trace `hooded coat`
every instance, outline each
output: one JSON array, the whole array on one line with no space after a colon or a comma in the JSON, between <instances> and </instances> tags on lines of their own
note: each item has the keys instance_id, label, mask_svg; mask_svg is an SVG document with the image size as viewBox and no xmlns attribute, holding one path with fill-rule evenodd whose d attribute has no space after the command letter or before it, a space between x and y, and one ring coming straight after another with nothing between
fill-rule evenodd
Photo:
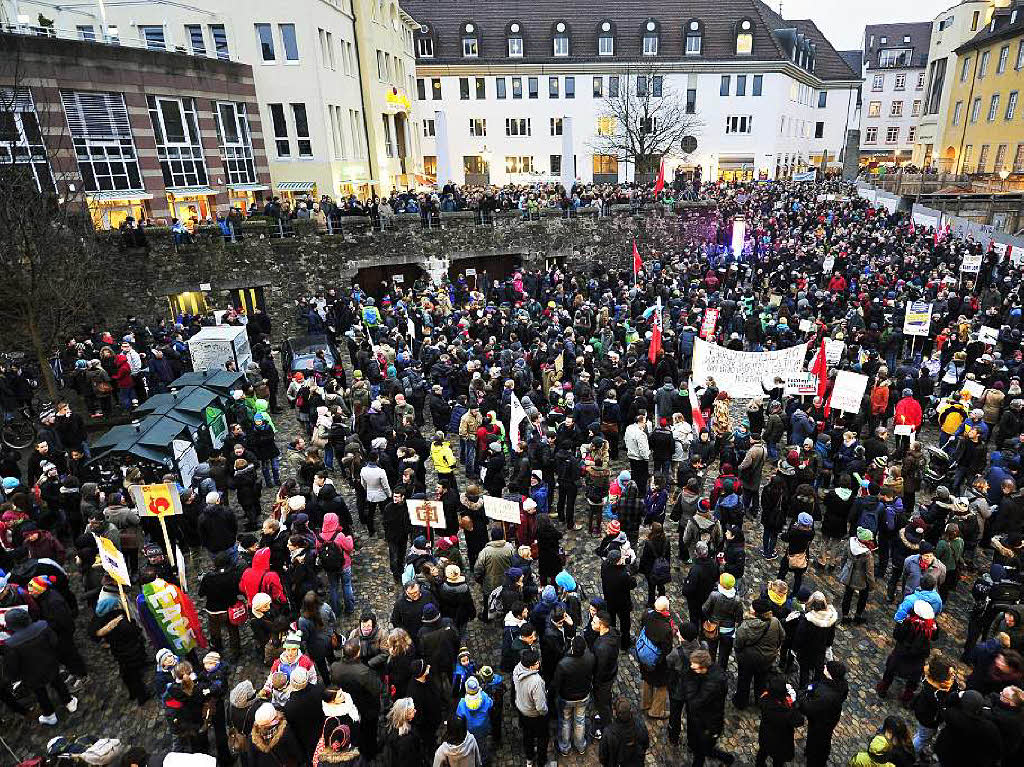
<instances>
[{"instance_id":1,"label":"hooded coat","mask_svg":"<svg viewBox=\"0 0 1024 767\"><path fill-rule=\"evenodd\" d=\"M286 603L287 599L279 575L270 569L271 552L269 548L260 548L254 556L252 565L242 575L239 586L246 597L247 603L251 606L254 595L261 592L269 594L275 603Z\"/></svg>"}]
</instances>

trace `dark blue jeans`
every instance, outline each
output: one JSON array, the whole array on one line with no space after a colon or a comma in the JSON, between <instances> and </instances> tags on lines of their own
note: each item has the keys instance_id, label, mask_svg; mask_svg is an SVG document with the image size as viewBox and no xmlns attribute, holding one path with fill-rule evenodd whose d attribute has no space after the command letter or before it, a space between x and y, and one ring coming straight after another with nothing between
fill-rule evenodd
<instances>
[{"instance_id":1,"label":"dark blue jeans","mask_svg":"<svg viewBox=\"0 0 1024 767\"><path fill-rule=\"evenodd\" d=\"M764 526L763 531L762 551L765 557L769 557L775 554L777 540L780 530Z\"/></svg>"}]
</instances>

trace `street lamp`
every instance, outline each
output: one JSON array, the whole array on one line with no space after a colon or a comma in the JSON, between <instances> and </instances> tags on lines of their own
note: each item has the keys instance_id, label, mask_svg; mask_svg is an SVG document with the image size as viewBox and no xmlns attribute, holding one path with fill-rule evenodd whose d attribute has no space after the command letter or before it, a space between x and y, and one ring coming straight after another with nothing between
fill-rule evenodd
<instances>
[{"instance_id":1,"label":"street lamp","mask_svg":"<svg viewBox=\"0 0 1024 767\"><path fill-rule=\"evenodd\" d=\"M999 171L999 176L1001 180L1001 191L1005 191L1005 183L1010 174L1010 170L1004 168Z\"/></svg>"}]
</instances>

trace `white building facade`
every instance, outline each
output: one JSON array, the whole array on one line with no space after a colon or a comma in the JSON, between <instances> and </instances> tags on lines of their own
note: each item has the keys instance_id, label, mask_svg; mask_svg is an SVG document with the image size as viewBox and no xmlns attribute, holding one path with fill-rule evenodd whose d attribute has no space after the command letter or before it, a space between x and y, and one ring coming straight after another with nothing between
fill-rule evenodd
<instances>
[{"instance_id":1,"label":"white building facade","mask_svg":"<svg viewBox=\"0 0 1024 767\"><path fill-rule=\"evenodd\" d=\"M566 179L571 145L574 167L571 177L582 182L622 182L634 179L634 165L604 152L599 133L610 130L608 101L627 87L678 100L699 124L693 130L697 148L688 154L679 146L665 156L667 176L700 168L703 179L776 179L819 167L838 167L860 79L810 21L786 21L755 0L733 0L734 12L724 21L722 3L676 2L650 7L651 18L626 17L613 3L591 3L577 10L547 2L534 9L529 23L511 17L501 3L486 1L470 10L411 0L405 6L423 25L417 37L417 114L423 125L424 168L437 173L438 182L501 184Z\"/></svg>"}]
</instances>

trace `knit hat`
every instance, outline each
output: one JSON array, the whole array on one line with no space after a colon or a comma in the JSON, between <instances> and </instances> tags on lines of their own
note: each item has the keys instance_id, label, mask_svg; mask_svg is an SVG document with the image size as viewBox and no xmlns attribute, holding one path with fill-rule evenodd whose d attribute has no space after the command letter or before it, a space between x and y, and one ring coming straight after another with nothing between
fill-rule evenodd
<instances>
[{"instance_id":1,"label":"knit hat","mask_svg":"<svg viewBox=\"0 0 1024 767\"><path fill-rule=\"evenodd\" d=\"M555 578L555 585L564 590L564 591L571 592L576 590L577 586L576 582L572 575L563 569Z\"/></svg>"},{"instance_id":2,"label":"knit hat","mask_svg":"<svg viewBox=\"0 0 1024 767\"><path fill-rule=\"evenodd\" d=\"M619 473L618 477L618 481L620 485L624 484L631 481L631 474L629 470L624 470Z\"/></svg>"},{"instance_id":3,"label":"knit hat","mask_svg":"<svg viewBox=\"0 0 1024 767\"><path fill-rule=\"evenodd\" d=\"M291 686L293 690L300 690L305 688L308 683L308 673L307 669L301 666L297 666L291 671L290 678Z\"/></svg>"},{"instance_id":4,"label":"knit hat","mask_svg":"<svg viewBox=\"0 0 1024 767\"><path fill-rule=\"evenodd\" d=\"M426 623L430 623L438 620L440 616L437 606L432 603L428 603L423 609L421 614L422 622Z\"/></svg>"},{"instance_id":5,"label":"knit hat","mask_svg":"<svg viewBox=\"0 0 1024 767\"><path fill-rule=\"evenodd\" d=\"M297 495L289 498L287 502L288 508L292 511L300 511L305 509L306 503L305 496Z\"/></svg>"},{"instance_id":6,"label":"knit hat","mask_svg":"<svg viewBox=\"0 0 1024 767\"><path fill-rule=\"evenodd\" d=\"M861 527L857 527L857 538L860 542L865 543L869 542L874 540L874 533L869 529Z\"/></svg>"},{"instance_id":7,"label":"knit hat","mask_svg":"<svg viewBox=\"0 0 1024 767\"><path fill-rule=\"evenodd\" d=\"M477 676L481 684L486 686L492 682L494 678L494 672L491 666L484 666L477 672Z\"/></svg>"},{"instance_id":8,"label":"knit hat","mask_svg":"<svg viewBox=\"0 0 1024 767\"><path fill-rule=\"evenodd\" d=\"M656 611L661 612L668 612L670 605L669 601L667 597L662 595L656 599L654 607Z\"/></svg>"},{"instance_id":9,"label":"knit hat","mask_svg":"<svg viewBox=\"0 0 1024 767\"><path fill-rule=\"evenodd\" d=\"M28 592L33 597L41 595L51 586L56 584L56 578L53 576L46 576L40 575L31 579L27 585Z\"/></svg>"},{"instance_id":10,"label":"knit hat","mask_svg":"<svg viewBox=\"0 0 1024 767\"><path fill-rule=\"evenodd\" d=\"M967 713L976 714L981 710L984 704L984 697L976 690L970 689L962 692L960 702L961 706Z\"/></svg>"},{"instance_id":11,"label":"knit hat","mask_svg":"<svg viewBox=\"0 0 1024 767\"><path fill-rule=\"evenodd\" d=\"M735 587L735 577L731 573L725 572L720 575L719 582L720 586L726 589L731 589Z\"/></svg>"},{"instance_id":12,"label":"knit hat","mask_svg":"<svg viewBox=\"0 0 1024 767\"><path fill-rule=\"evenodd\" d=\"M421 535L415 538L413 542L413 547L419 549L426 549L427 545L427 540L425 536Z\"/></svg>"},{"instance_id":13,"label":"knit hat","mask_svg":"<svg viewBox=\"0 0 1024 767\"><path fill-rule=\"evenodd\" d=\"M257 726L266 726L272 724L278 716L277 711L271 703L264 703L257 709L253 723Z\"/></svg>"},{"instance_id":14,"label":"knit hat","mask_svg":"<svg viewBox=\"0 0 1024 767\"><path fill-rule=\"evenodd\" d=\"M243 680L232 689L229 698L231 705L237 708L244 708L256 702L257 696L255 689L251 681L247 680Z\"/></svg>"},{"instance_id":15,"label":"knit hat","mask_svg":"<svg viewBox=\"0 0 1024 767\"><path fill-rule=\"evenodd\" d=\"M541 598L542 602L552 604L557 601L557 594L555 589L552 585L547 585L542 589Z\"/></svg>"},{"instance_id":16,"label":"knit hat","mask_svg":"<svg viewBox=\"0 0 1024 767\"><path fill-rule=\"evenodd\" d=\"M523 576L523 572L521 568L514 567L507 569L505 574L508 579L512 581L517 580Z\"/></svg>"},{"instance_id":17,"label":"knit hat","mask_svg":"<svg viewBox=\"0 0 1024 767\"><path fill-rule=\"evenodd\" d=\"M762 597L758 597L753 601L752 606L754 613L759 615L773 611L772 610L772 604L770 600Z\"/></svg>"},{"instance_id":18,"label":"knit hat","mask_svg":"<svg viewBox=\"0 0 1024 767\"><path fill-rule=\"evenodd\" d=\"M284 648L301 648L301 633L293 632L287 635L283 643Z\"/></svg>"},{"instance_id":19,"label":"knit hat","mask_svg":"<svg viewBox=\"0 0 1024 767\"><path fill-rule=\"evenodd\" d=\"M924 532L923 528L919 527L907 527L904 533L904 537L909 544L916 547L922 541Z\"/></svg>"},{"instance_id":20,"label":"knit hat","mask_svg":"<svg viewBox=\"0 0 1024 767\"><path fill-rule=\"evenodd\" d=\"M607 530L610 535L618 535L621 531L621 523L616 519L612 519L608 524Z\"/></svg>"},{"instance_id":21,"label":"knit hat","mask_svg":"<svg viewBox=\"0 0 1024 767\"><path fill-rule=\"evenodd\" d=\"M614 548L609 550L606 557L608 562L612 564L616 564L620 562L622 557L621 550L617 548Z\"/></svg>"},{"instance_id":22,"label":"knit hat","mask_svg":"<svg viewBox=\"0 0 1024 767\"><path fill-rule=\"evenodd\" d=\"M263 617L270 609L272 602L270 595L260 592L253 596L251 607L253 615L258 618Z\"/></svg>"},{"instance_id":23,"label":"knit hat","mask_svg":"<svg viewBox=\"0 0 1024 767\"><path fill-rule=\"evenodd\" d=\"M162 648L156 652L156 660L157 666L163 668L166 660L173 659L176 664L179 660L172 651L166 648Z\"/></svg>"},{"instance_id":24,"label":"knit hat","mask_svg":"<svg viewBox=\"0 0 1024 767\"><path fill-rule=\"evenodd\" d=\"M480 683L475 676L471 676L466 680L465 687L467 696L472 695L478 695L480 691Z\"/></svg>"},{"instance_id":25,"label":"knit hat","mask_svg":"<svg viewBox=\"0 0 1024 767\"><path fill-rule=\"evenodd\" d=\"M872 756L881 756L885 754L889 748L888 740L883 735L876 735L871 741L869 747L869 754Z\"/></svg>"},{"instance_id":26,"label":"knit hat","mask_svg":"<svg viewBox=\"0 0 1024 767\"><path fill-rule=\"evenodd\" d=\"M812 527L814 522L812 517L809 513L805 512L800 512L797 517L797 524L802 527Z\"/></svg>"},{"instance_id":27,"label":"knit hat","mask_svg":"<svg viewBox=\"0 0 1024 767\"><path fill-rule=\"evenodd\" d=\"M466 657L467 659L471 657L471 653L467 646L463 645L459 650L457 657L459 659Z\"/></svg>"},{"instance_id":28,"label":"knit hat","mask_svg":"<svg viewBox=\"0 0 1024 767\"><path fill-rule=\"evenodd\" d=\"M447 582L455 584L466 582L461 573L461 569L457 565L451 564L445 568L445 578Z\"/></svg>"}]
</instances>

